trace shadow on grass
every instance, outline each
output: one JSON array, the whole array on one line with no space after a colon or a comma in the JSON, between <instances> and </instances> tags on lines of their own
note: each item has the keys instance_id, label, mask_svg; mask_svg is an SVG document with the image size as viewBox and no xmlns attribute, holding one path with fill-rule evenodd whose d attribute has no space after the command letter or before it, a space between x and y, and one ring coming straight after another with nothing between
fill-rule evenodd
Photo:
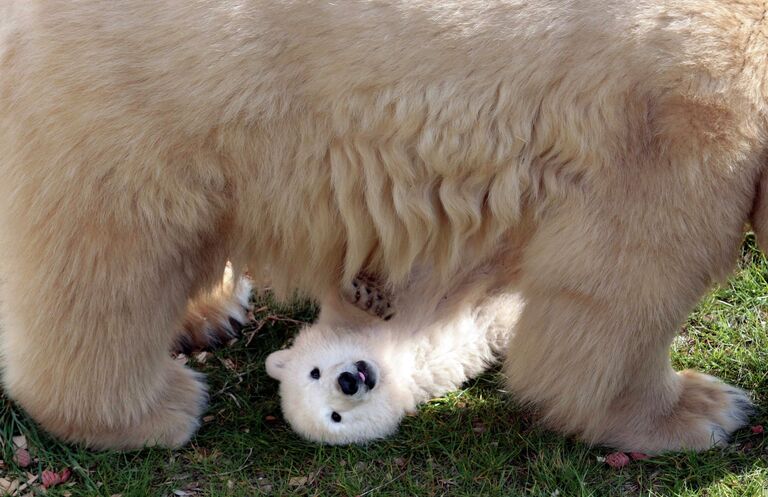
<instances>
[{"instance_id":1,"label":"shadow on grass","mask_svg":"<svg viewBox=\"0 0 768 497\"><path fill-rule=\"evenodd\" d=\"M216 395L210 412L217 418L207 423L189 446L177 451L151 449L130 453L94 453L54 442L6 403L3 407L2 425L4 441L12 434L25 433L39 460L26 470L36 474L45 469L75 468L74 486L50 489L48 495L170 495L248 495L539 495L543 496L694 495L721 495L711 490L724 486L733 492L725 495L763 495L766 473L766 445L762 438L743 431L732 448L699 454L676 454L635 462L621 470L613 470L597 459L609 451L590 448L539 428L526 411L519 409L499 390L499 376L490 373L468 385L465 389L425 405L418 416L406 418L396 437L361 447L332 447L315 445L298 439L281 420L273 388L266 382L260 390L236 390L236 400L226 395ZM7 443L3 450L11 475L22 473L12 462L12 451ZM227 381L219 377L215 384L224 385Z\"/></svg>"},{"instance_id":2,"label":"shadow on grass","mask_svg":"<svg viewBox=\"0 0 768 497\"><path fill-rule=\"evenodd\" d=\"M233 347L215 353L203 362L192 357L189 365L208 374L212 402L200 432L189 445L177 451L150 449L129 453L95 453L56 442L38 430L25 415L3 397L0 409L3 463L0 477L26 479L47 469L73 468L72 484L51 488L46 495L163 496L344 495L591 496L702 495L762 496L768 494L768 446L762 436L743 429L730 447L701 454L687 453L667 455L633 463L617 471L600 461L610 450L589 447L542 429L503 392L503 381L496 371L469 382L463 389L426 404L417 416L406 418L397 436L365 446L345 447L318 446L297 438L282 421L276 383L265 374L263 363L267 354L287 344L302 322L313 320L316 311L311 305L295 305L285 309L266 299L257 302L256 322ZM766 410L768 368L764 305L766 264L749 239L743 252L740 272L729 284L708 296L683 330L683 340L676 344L674 357L677 367L696 367L754 391L759 411L753 423L767 425ZM14 464L11 436L25 434L36 460L25 470Z\"/></svg>"}]
</instances>

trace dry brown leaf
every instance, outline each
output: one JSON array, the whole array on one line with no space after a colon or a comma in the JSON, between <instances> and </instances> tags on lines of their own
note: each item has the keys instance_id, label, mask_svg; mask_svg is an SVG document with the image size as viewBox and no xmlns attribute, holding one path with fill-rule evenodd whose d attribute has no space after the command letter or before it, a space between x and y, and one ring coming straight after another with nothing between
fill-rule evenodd
<instances>
[{"instance_id":1,"label":"dry brown leaf","mask_svg":"<svg viewBox=\"0 0 768 497\"><path fill-rule=\"evenodd\" d=\"M71 469L67 468L65 468L65 469L59 472L58 474L62 483L66 483L71 477L72 473Z\"/></svg>"},{"instance_id":2,"label":"dry brown leaf","mask_svg":"<svg viewBox=\"0 0 768 497\"><path fill-rule=\"evenodd\" d=\"M15 493L18 489L19 485L19 480L11 480L4 478L0 478L0 496L11 495Z\"/></svg>"},{"instance_id":3,"label":"dry brown leaf","mask_svg":"<svg viewBox=\"0 0 768 497\"><path fill-rule=\"evenodd\" d=\"M71 471L68 467L58 473L50 470L44 470L40 476L41 484L45 489L65 483L70 479L71 475Z\"/></svg>"},{"instance_id":4,"label":"dry brown leaf","mask_svg":"<svg viewBox=\"0 0 768 497\"><path fill-rule=\"evenodd\" d=\"M16 448L13 459L18 466L22 468L26 468L30 465L32 461L31 456L28 450L25 448L18 447L20 448Z\"/></svg>"},{"instance_id":5,"label":"dry brown leaf","mask_svg":"<svg viewBox=\"0 0 768 497\"><path fill-rule=\"evenodd\" d=\"M48 488L57 485L61 483L61 479L59 475L55 472L50 470L44 470L40 477L43 488Z\"/></svg>"},{"instance_id":6,"label":"dry brown leaf","mask_svg":"<svg viewBox=\"0 0 768 497\"><path fill-rule=\"evenodd\" d=\"M309 478L305 476L300 476L302 477L291 477L288 482L289 487L302 487L306 485L309 479Z\"/></svg>"},{"instance_id":7,"label":"dry brown leaf","mask_svg":"<svg viewBox=\"0 0 768 497\"><path fill-rule=\"evenodd\" d=\"M228 369L232 371L236 371L236 367L234 362L231 359L227 358L219 358L220 362Z\"/></svg>"},{"instance_id":8,"label":"dry brown leaf","mask_svg":"<svg viewBox=\"0 0 768 497\"><path fill-rule=\"evenodd\" d=\"M11 437L15 448L20 449L28 449L27 439L24 435L21 435L17 436Z\"/></svg>"},{"instance_id":9,"label":"dry brown leaf","mask_svg":"<svg viewBox=\"0 0 768 497\"><path fill-rule=\"evenodd\" d=\"M605 456L605 463L611 467L615 469L619 469L629 464L630 462L630 457L626 454L622 452L615 452L609 454Z\"/></svg>"},{"instance_id":10,"label":"dry brown leaf","mask_svg":"<svg viewBox=\"0 0 768 497\"><path fill-rule=\"evenodd\" d=\"M485 432L486 431L486 427L484 423L482 421L476 420L473 424L472 431L477 434L481 434Z\"/></svg>"}]
</instances>

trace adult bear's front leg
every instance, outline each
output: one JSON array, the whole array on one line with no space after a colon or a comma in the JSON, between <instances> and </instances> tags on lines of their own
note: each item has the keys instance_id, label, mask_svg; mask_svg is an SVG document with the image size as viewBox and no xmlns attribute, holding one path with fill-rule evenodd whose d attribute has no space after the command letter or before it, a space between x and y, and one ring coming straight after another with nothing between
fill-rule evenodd
<instances>
[{"instance_id":1,"label":"adult bear's front leg","mask_svg":"<svg viewBox=\"0 0 768 497\"><path fill-rule=\"evenodd\" d=\"M136 448L148 445L178 446L186 442L196 430L207 399L206 388L200 375L172 360L169 354L190 295L215 282L226 260L214 214L206 209L196 211L169 201L175 195L189 195L178 182L164 190L159 198L136 194L138 205L110 200L96 192L90 202L73 194L71 202L64 200L44 219L31 217L39 197L19 198L17 217L5 216L2 229L4 280L2 285L4 380L6 390L43 428L68 441L83 443L94 448Z\"/></svg>"}]
</instances>

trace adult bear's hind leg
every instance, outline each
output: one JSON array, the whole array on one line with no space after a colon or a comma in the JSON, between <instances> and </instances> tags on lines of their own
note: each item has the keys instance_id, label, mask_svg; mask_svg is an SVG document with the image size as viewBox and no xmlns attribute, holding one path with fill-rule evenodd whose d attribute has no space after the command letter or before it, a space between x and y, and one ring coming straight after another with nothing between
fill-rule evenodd
<instances>
[{"instance_id":1,"label":"adult bear's hind leg","mask_svg":"<svg viewBox=\"0 0 768 497\"><path fill-rule=\"evenodd\" d=\"M748 202L739 210L718 205L718 197L709 197L702 185L688 192L664 192L668 185L679 188L683 180L672 178L649 187L638 180L632 189L616 189L616 198L599 198L600 191L583 198L575 196L558 210L550 212L526 249L521 272L525 307L511 343L505 367L510 388L518 397L539 407L547 423L558 430L577 435L587 441L635 451L650 452L685 449L703 449L726 442L731 432L746 424L751 407L745 392L705 375L690 371L676 373L670 365L669 348L677 329L712 281L726 273L733 263L741 237L741 227L748 210ZM721 198L733 200L738 195L725 192Z\"/></svg>"},{"instance_id":2,"label":"adult bear's hind leg","mask_svg":"<svg viewBox=\"0 0 768 497\"><path fill-rule=\"evenodd\" d=\"M750 400L743 391L709 376L692 371L674 372L669 361L669 341L664 329L656 328L638 315L624 314L609 306L567 293L529 297L509 350L505 369L511 390L519 395L522 400L532 402L541 409L546 423L557 430L576 435L590 443L603 444L624 450L654 453L682 449L701 450L727 442L731 433L746 424L751 410ZM633 337L638 334L657 336Z\"/></svg>"}]
</instances>

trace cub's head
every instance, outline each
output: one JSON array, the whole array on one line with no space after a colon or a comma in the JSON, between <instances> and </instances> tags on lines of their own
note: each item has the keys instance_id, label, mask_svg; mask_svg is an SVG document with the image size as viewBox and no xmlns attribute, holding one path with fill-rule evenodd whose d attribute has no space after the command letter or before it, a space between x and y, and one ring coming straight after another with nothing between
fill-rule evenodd
<instances>
[{"instance_id":1,"label":"cub's head","mask_svg":"<svg viewBox=\"0 0 768 497\"><path fill-rule=\"evenodd\" d=\"M404 395L393 380L392 368L398 365L387 364L387 351L381 350L382 341L368 340L365 335L355 331L335 330L318 324L302 330L291 348L272 353L266 360L267 373L280 382L281 403L284 417L295 431L309 440L333 444L360 443L387 436L395 431L407 407L401 399Z\"/></svg>"}]
</instances>

